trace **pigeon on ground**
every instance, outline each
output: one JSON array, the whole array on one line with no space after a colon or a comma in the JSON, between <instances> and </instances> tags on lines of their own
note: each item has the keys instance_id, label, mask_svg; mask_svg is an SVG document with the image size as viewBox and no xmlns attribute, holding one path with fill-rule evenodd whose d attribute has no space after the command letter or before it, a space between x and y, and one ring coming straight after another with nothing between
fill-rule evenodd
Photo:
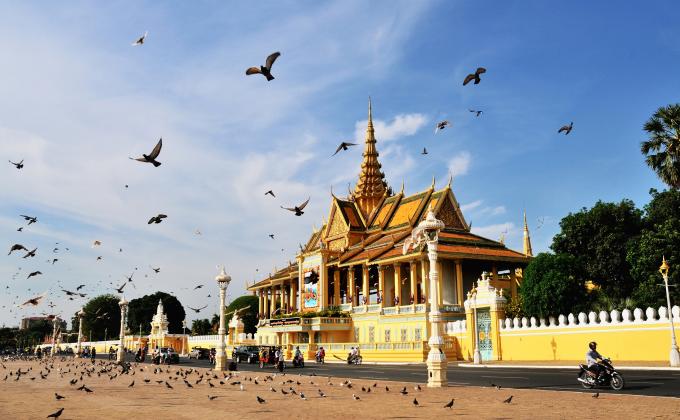
<instances>
[{"instance_id":1,"label":"pigeon on ground","mask_svg":"<svg viewBox=\"0 0 680 420\"><path fill-rule=\"evenodd\" d=\"M306 206L310 200L310 198L309 197L306 201L298 206L292 207L294 208L289 208L281 206L281 208L295 213L295 216L300 216L304 214L303 210Z\"/></svg>"},{"instance_id":2,"label":"pigeon on ground","mask_svg":"<svg viewBox=\"0 0 680 420\"><path fill-rule=\"evenodd\" d=\"M21 162L15 163L9 160L9 164L10 163L16 167L16 169L22 169L24 167L23 162L24 160L19 161Z\"/></svg>"},{"instance_id":3,"label":"pigeon on ground","mask_svg":"<svg viewBox=\"0 0 680 420\"><path fill-rule=\"evenodd\" d=\"M360 397L356 396L353 392L352 396L354 400L360 400Z\"/></svg>"},{"instance_id":4,"label":"pigeon on ground","mask_svg":"<svg viewBox=\"0 0 680 420\"><path fill-rule=\"evenodd\" d=\"M347 148L353 146L358 145L355 143L345 142L343 141L338 147L335 152L332 156L334 156L342 150L345 151L349 149Z\"/></svg>"},{"instance_id":5,"label":"pigeon on ground","mask_svg":"<svg viewBox=\"0 0 680 420\"><path fill-rule=\"evenodd\" d=\"M282 54L279 52L275 52L267 57L266 62L264 66L256 67L251 67L246 70L246 75L261 74L266 77L267 81L274 80L274 76L271 73L271 68L275 61Z\"/></svg>"},{"instance_id":6,"label":"pigeon on ground","mask_svg":"<svg viewBox=\"0 0 680 420\"><path fill-rule=\"evenodd\" d=\"M416 398L414 398L413 403L414 406L419 406L419 403Z\"/></svg>"},{"instance_id":7,"label":"pigeon on ground","mask_svg":"<svg viewBox=\"0 0 680 420\"><path fill-rule=\"evenodd\" d=\"M48 415L47 418L48 418L52 417L56 419L59 418L62 413L64 409L65 408L60 408L60 409L53 413Z\"/></svg>"},{"instance_id":8,"label":"pigeon on ground","mask_svg":"<svg viewBox=\"0 0 680 420\"><path fill-rule=\"evenodd\" d=\"M139 46L143 45L148 34L148 31L144 31L146 32L139 38L134 42L133 41L132 46Z\"/></svg>"},{"instance_id":9,"label":"pigeon on ground","mask_svg":"<svg viewBox=\"0 0 680 420\"><path fill-rule=\"evenodd\" d=\"M562 126L558 131L558 134L564 132L566 136L567 135L572 131L573 125L573 120L570 124Z\"/></svg>"},{"instance_id":10,"label":"pigeon on ground","mask_svg":"<svg viewBox=\"0 0 680 420\"><path fill-rule=\"evenodd\" d=\"M468 74L465 78L463 84L464 86L468 84L469 82L474 80L474 84L479 84L481 80L480 75L486 72L486 69L482 67L478 67L475 72L476 73Z\"/></svg>"},{"instance_id":11,"label":"pigeon on ground","mask_svg":"<svg viewBox=\"0 0 680 420\"><path fill-rule=\"evenodd\" d=\"M264 399L258 396L256 396L257 400L258 403L262 404L266 402Z\"/></svg>"},{"instance_id":12,"label":"pigeon on ground","mask_svg":"<svg viewBox=\"0 0 680 420\"><path fill-rule=\"evenodd\" d=\"M208 395L209 400L211 400L211 401L216 399L217 398L219 397L217 396L212 396Z\"/></svg>"},{"instance_id":13,"label":"pigeon on ground","mask_svg":"<svg viewBox=\"0 0 680 420\"><path fill-rule=\"evenodd\" d=\"M56 400L66 399L64 398L66 397L59 395L59 394L55 392L55 396Z\"/></svg>"},{"instance_id":14,"label":"pigeon on ground","mask_svg":"<svg viewBox=\"0 0 680 420\"><path fill-rule=\"evenodd\" d=\"M599 398L599 392L592 394L592 398Z\"/></svg>"},{"instance_id":15,"label":"pigeon on ground","mask_svg":"<svg viewBox=\"0 0 680 420\"><path fill-rule=\"evenodd\" d=\"M450 399L452 400L443 407L445 408L452 408L454 403L454 399Z\"/></svg>"},{"instance_id":16,"label":"pigeon on ground","mask_svg":"<svg viewBox=\"0 0 680 420\"><path fill-rule=\"evenodd\" d=\"M144 154L139 158L131 158L129 159L147 163L152 163L156 167L161 166L161 163L156 160L161 151L162 145L162 138L160 138L157 144L149 155Z\"/></svg>"},{"instance_id":17,"label":"pigeon on ground","mask_svg":"<svg viewBox=\"0 0 680 420\"><path fill-rule=\"evenodd\" d=\"M504 400L503 399L503 403L510 404L513 398L512 394L511 396Z\"/></svg>"}]
</instances>

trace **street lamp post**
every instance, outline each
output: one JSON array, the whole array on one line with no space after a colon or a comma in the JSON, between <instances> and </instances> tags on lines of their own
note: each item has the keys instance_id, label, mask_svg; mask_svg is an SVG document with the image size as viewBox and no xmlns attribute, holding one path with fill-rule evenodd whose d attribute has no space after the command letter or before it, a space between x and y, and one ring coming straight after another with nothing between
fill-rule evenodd
<instances>
[{"instance_id":1,"label":"street lamp post","mask_svg":"<svg viewBox=\"0 0 680 420\"><path fill-rule=\"evenodd\" d=\"M680 354L676 340L673 317L670 299L668 280L668 274L670 267L664 257L659 271L663 278L664 282L667 300L667 309L670 322L671 342L670 356L669 357L671 367L680 367Z\"/></svg>"},{"instance_id":2,"label":"street lamp post","mask_svg":"<svg viewBox=\"0 0 680 420\"><path fill-rule=\"evenodd\" d=\"M412 247L417 247L425 244L428 250L430 290L430 307L429 318L431 334L428 341L430 349L428 353L427 363L428 371L428 387L448 387L447 374L447 359L443 350L444 344L441 328L443 318L439 308L439 292L437 287L439 274L437 270L437 259L438 233L446 225L440 220L436 219L432 205L431 204L426 217L412 232L412 236L405 241L403 251L404 255Z\"/></svg>"},{"instance_id":3,"label":"street lamp post","mask_svg":"<svg viewBox=\"0 0 680 420\"><path fill-rule=\"evenodd\" d=\"M218 343L216 353L215 370L222 371L226 370L226 342L225 344L226 326L224 308L225 308L226 290L232 278L226 274L224 266L222 266L220 273L215 278L218 284L220 299L219 311L220 321L218 333Z\"/></svg>"},{"instance_id":4,"label":"street lamp post","mask_svg":"<svg viewBox=\"0 0 680 420\"><path fill-rule=\"evenodd\" d=\"M183 329L182 348L182 355L185 356L186 356L185 349L186 331L187 326L186 319L183 319L182 324Z\"/></svg>"},{"instance_id":5,"label":"street lamp post","mask_svg":"<svg viewBox=\"0 0 680 420\"><path fill-rule=\"evenodd\" d=\"M117 362L120 363L124 362L125 358L124 346L125 326L126 311L128 303L123 296L119 304L121 311L120 332L119 339L119 343L117 355Z\"/></svg>"},{"instance_id":6,"label":"street lamp post","mask_svg":"<svg viewBox=\"0 0 680 420\"><path fill-rule=\"evenodd\" d=\"M479 335L477 329L477 290L475 287L471 293L473 301L473 330L475 339L474 340L474 346L475 344L473 355L473 364L480 364L482 359L481 357L481 353L479 349Z\"/></svg>"},{"instance_id":7,"label":"street lamp post","mask_svg":"<svg viewBox=\"0 0 680 420\"><path fill-rule=\"evenodd\" d=\"M53 325L52 344L51 354L53 357L56 353L56 344L57 324L57 320L56 316L53 320Z\"/></svg>"},{"instance_id":8,"label":"street lamp post","mask_svg":"<svg viewBox=\"0 0 680 420\"><path fill-rule=\"evenodd\" d=\"M79 323L78 338L77 346L76 357L80 357L81 353L82 334L83 322L83 318L85 314L85 313L84 309L80 308L82 309L78 312Z\"/></svg>"}]
</instances>

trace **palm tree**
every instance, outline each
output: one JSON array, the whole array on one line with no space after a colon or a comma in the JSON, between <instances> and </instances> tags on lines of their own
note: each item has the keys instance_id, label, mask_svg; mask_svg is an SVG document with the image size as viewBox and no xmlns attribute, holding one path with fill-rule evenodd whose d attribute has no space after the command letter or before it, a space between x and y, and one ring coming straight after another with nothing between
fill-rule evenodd
<instances>
[{"instance_id":1,"label":"palm tree","mask_svg":"<svg viewBox=\"0 0 680 420\"><path fill-rule=\"evenodd\" d=\"M667 184L673 189L680 190L680 104L673 104L658 109L654 114L644 125L644 130L649 133L649 139L641 143L641 151L646 157L646 162L657 174L661 180Z\"/></svg>"}]
</instances>

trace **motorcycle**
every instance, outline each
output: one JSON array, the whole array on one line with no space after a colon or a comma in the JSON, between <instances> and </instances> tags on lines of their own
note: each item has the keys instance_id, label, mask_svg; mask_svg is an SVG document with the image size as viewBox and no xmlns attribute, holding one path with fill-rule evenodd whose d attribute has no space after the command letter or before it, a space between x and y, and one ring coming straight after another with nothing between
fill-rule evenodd
<instances>
[{"instance_id":1,"label":"motorcycle","mask_svg":"<svg viewBox=\"0 0 680 420\"><path fill-rule=\"evenodd\" d=\"M610 359L606 358L598 363L602 368L598 377L596 378L588 369L586 365L582 364L579 365L580 370L578 376L578 380L584 388L589 389L599 386L603 387L610 386L613 390L618 391L623 389L625 383L623 377L612 365Z\"/></svg>"},{"instance_id":2,"label":"motorcycle","mask_svg":"<svg viewBox=\"0 0 680 420\"><path fill-rule=\"evenodd\" d=\"M359 365L362 363L362 356L358 355L356 356L348 355L347 362L348 364L352 364Z\"/></svg>"},{"instance_id":3,"label":"motorcycle","mask_svg":"<svg viewBox=\"0 0 680 420\"><path fill-rule=\"evenodd\" d=\"M300 357L297 357L293 358L293 367L305 368L304 367L304 359L301 355Z\"/></svg>"}]
</instances>

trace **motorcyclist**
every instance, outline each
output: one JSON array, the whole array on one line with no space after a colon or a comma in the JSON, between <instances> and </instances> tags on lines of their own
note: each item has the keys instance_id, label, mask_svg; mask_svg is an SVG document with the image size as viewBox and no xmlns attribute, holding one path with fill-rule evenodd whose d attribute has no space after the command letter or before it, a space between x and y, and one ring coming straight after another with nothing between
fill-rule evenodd
<instances>
[{"instance_id":1,"label":"motorcyclist","mask_svg":"<svg viewBox=\"0 0 680 420\"><path fill-rule=\"evenodd\" d=\"M348 355L348 363L352 363L353 361L357 356L357 348L353 347L352 346L350 352Z\"/></svg>"},{"instance_id":2,"label":"motorcyclist","mask_svg":"<svg viewBox=\"0 0 680 420\"><path fill-rule=\"evenodd\" d=\"M296 349L294 354L294 358L299 361L302 357L302 354L299 348L299 346L296 346Z\"/></svg>"},{"instance_id":3,"label":"motorcyclist","mask_svg":"<svg viewBox=\"0 0 680 420\"><path fill-rule=\"evenodd\" d=\"M589 343L589 350L586 354L586 360L588 372L598 380L603 369L603 368L598 362L606 359L596 350L597 346L596 342L593 341Z\"/></svg>"}]
</instances>

